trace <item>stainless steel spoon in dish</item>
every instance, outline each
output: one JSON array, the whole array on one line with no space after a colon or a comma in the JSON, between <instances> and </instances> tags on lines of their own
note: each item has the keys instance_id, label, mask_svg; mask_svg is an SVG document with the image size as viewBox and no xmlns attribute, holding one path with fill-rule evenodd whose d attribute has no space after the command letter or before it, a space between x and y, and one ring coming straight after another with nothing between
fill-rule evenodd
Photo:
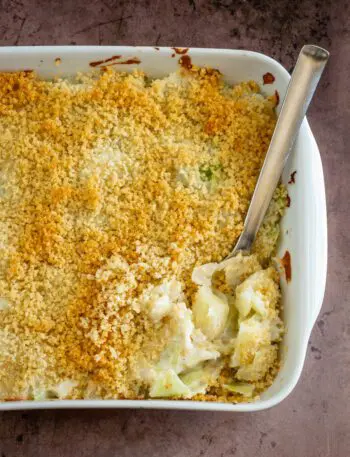
<instances>
[{"instance_id":1,"label":"stainless steel spoon in dish","mask_svg":"<svg viewBox=\"0 0 350 457\"><path fill-rule=\"evenodd\" d=\"M279 181L285 164L293 147L302 122L329 57L329 52L324 49L314 45L305 45L300 53L287 90L286 94L263 166L260 173L246 217L243 230L233 250L226 259L234 256L240 251L249 252Z\"/></svg>"}]
</instances>

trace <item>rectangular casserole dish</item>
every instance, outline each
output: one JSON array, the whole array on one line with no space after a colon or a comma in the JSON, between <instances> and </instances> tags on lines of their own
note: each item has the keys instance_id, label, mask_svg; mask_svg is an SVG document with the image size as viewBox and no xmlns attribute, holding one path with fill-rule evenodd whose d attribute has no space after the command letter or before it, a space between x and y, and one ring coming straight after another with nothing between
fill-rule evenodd
<instances>
[{"instance_id":1,"label":"rectangular casserole dish","mask_svg":"<svg viewBox=\"0 0 350 457\"><path fill-rule=\"evenodd\" d=\"M0 410L59 408L144 408L227 411L256 411L271 407L279 403L292 391L300 376L306 353L309 336L321 307L325 288L327 260L327 227L325 193L322 165L318 148L308 123L304 119L295 147L294 153L285 168L281 181L287 186L291 204L282 220L282 234L277 255L282 259L287 250L291 255L291 278L289 282L282 278L283 307L286 330L281 349L281 369L273 385L255 403L235 404L187 401L151 400L66 400L1 402ZM255 80L266 94L271 95L277 91L282 101L291 76L278 62L264 55L244 50L191 49L187 51L174 48L96 46L86 47L59 46L55 47L5 47L0 49L0 71L34 70L42 77L66 76L91 70L91 62L109 61L116 70L131 71L136 67L142 69L151 77L162 77L176 70L184 51L194 64L219 69L225 80L231 84L247 80ZM115 61L110 59L115 55L123 56ZM262 78L268 73L274 76L274 82L272 77Z\"/></svg>"}]
</instances>

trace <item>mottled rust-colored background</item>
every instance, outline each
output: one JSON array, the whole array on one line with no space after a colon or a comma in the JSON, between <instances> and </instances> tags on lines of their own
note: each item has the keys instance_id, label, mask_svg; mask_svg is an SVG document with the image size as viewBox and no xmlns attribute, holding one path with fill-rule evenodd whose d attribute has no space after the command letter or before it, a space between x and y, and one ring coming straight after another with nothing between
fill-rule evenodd
<instances>
[{"instance_id":1,"label":"mottled rust-colored background","mask_svg":"<svg viewBox=\"0 0 350 457\"><path fill-rule=\"evenodd\" d=\"M350 2L346 0L282 0L278 1L248 0L117 1L113 0L93 1L52 1L0 0L0 45L72 44L190 46L252 49L271 55L291 70L299 49L305 43L319 44L331 50L332 57L309 114L310 122L320 147L326 176L329 223L329 270L327 288L323 308L311 336L305 367L299 383L288 399L272 410L251 414L140 411L89 411L7 412L0 415L0 457L58 456L149 457L183 457L187 456L230 457L266 456L273 457L344 457L350 456L350 269L350 209L349 205L350 165L349 135L350 119Z\"/></svg>"}]
</instances>

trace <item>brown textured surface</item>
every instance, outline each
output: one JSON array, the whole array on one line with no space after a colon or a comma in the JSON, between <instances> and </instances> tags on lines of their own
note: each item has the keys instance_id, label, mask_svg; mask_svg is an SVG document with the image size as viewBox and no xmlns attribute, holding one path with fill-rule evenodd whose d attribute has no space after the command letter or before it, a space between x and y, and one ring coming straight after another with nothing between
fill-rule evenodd
<instances>
[{"instance_id":1,"label":"brown textured surface","mask_svg":"<svg viewBox=\"0 0 350 457\"><path fill-rule=\"evenodd\" d=\"M0 45L48 44L138 44L243 48L257 50L271 55L291 69L299 48L307 41L330 48L332 57L309 115L310 122L320 146L326 176L329 223L329 268L327 289L323 308L311 336L305 367L300 382L289 398L272 410L251 414L139 411L116 411L8 412L0 414L0 457L63 456L150 456L154 457L181 456L240 457L252 455L275 457L345 457L349 455L350 441L350 301L349 286L350 240L349 233L350 217L348 181L350 162L346 138L350 122L350 93L349 89L350 55L350 13L348 1L310 0L237 0L139 1L48 1L0 0Z\"/></svg>"}]
</instances>

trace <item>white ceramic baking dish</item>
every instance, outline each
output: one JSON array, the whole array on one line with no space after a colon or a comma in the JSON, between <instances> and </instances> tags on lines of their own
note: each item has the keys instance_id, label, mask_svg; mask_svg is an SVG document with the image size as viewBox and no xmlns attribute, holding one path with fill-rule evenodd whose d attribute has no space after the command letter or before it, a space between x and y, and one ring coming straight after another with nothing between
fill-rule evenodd
<instances>
[{"instance_id":1,"label":"white ceramic baking dish","mask_svg":"<svg viewBox=\"0 0 350 457\"><path fill-rule=\"evenodd\" d=\"M291 203L282 222L282 236L278 253L282 258L287 249L291 256L292 280L288 283L282 278L284 317L287 330L283 342L281 352L282 367L274 383L261 397L259 401L249 404L229 404L204 402L151 400L84 400L20 401L0 403L0 410L52 408L146 408L233 411L256 411L271 407L279 403L292 391L300 376L306 354L308 341L311 331L321 307L325 288L327 259L327 227L325 193L322 165L318 148L308 123L304 120L293 154L285 168L282 179L288 187ZM143 70L153 77L161 77L178 68L180 55L178 49L170 48L138 47L76 47L8 47L0 48L0 71L35 70L41 77L65 76L81 71L89 71L92 67L89 63L109 59L116 55L121 57L106 63L125 62L120 64L115 64L114 68L124 71L130 71L136 67ZM277 89L282 101L290 78L286 70L276 61L264 55L248 51L238 50L203 49L191 49L186 53L194 64L218 68L227 82L232 83L252 79L261 84L264 92L272 95ZM263 77L265 73L270 73L276 78L272 84L263 84ZM295 171L295 183L289 183L291 174ZM139 60L139 64L126 63Z\"/></svg>"}]
</instances>

